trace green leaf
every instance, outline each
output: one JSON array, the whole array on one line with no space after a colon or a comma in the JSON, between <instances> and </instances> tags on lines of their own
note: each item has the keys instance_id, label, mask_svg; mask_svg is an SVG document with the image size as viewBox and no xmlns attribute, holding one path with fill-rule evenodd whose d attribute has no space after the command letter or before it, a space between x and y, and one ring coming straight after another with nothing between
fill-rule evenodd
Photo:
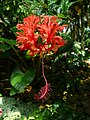
<instances>
[{"instance_id":1,"label":"green leaf","mask_svg":"<svg viewBox=\"0 0 90 120\"><path fill-rule=\"evenodd\" d=\"M18 92L19 91L14 88L13 87L10 91L10 96L12 96L18 93Z\"/></svg>"},{"instance_id":2,"label":"green leaf","mask_svg":"<svg viewBox=\"0 0 90 120\"><path fill-rule=\"evenodd\" d=\"M11 83L11 84L14 88L16 84L20 82L21 82L22 78L24 74L25 73L23 73L18 69L20 68L16 68L13 72L10 79Z\"/></svg>"},{"instance_id":3,"label":"green leaf","mask_svg":"<svg viewBox=\"0 0 90 120\"><path fill-rule=\"evenodd\" d=\"M17 83L15 86L16 89L20 91L18 92L23 92L24 88L33 81L33 80L35 76L35 72L33 68L30 68L24 75L22 78L21 82Z\"/></svg>"},{"instance_id":4,"label":"green leaf","mask_svg":"<svg viewBox=\"0 0 90 120\"><path fill-rule=\"evenodd\" d=\"M71 2L68 1L70 0L61 0L60 4L60 8L61 8L63 13L66 14L66 13L71 6L75 3L79 1Z\"/></svg>"},{"instance_id":5,"label":"green leaf","mask_svg":"<svg viewBox=\"0 0 90 120\"><path fill-rule=\"evenodd\" d=\"M21 93L22 92L23 92L25 87L32 82L35 76L35 72L33 68L31 68L27 71L24 73L23 73L18 69L20 68L16 68L12 74L10 79L11 83L12 86ZM12 95L13 90L11 93Z\"/></svg>"},{"instance_id":6,"label":"green leaf","mask_svg":"<svg viewBox=\"0 0 90 120\"><path fill-rule=\"evenodd\" d=\"M63 14L62 14L57 15L61 18L66 18L68 17Z\"/></svg>"},{"instance_id":7,"label":"green leaf","mask_svg":"<svg viewBox=\"0 0 90 120\"><path fill-rule=\"evenodd\" d=\"M4 42L12 46L15 45L16 45L16 41L14 40L4 38L0 37L0 41L3 42Z\"/></svg>"},{"instance_id":8,"label":"green leaf","mask_svg":"<svg viewBox=\"0 0 90 120\"><path fill-rule=\"evenodd\" d=\"M6 52L5 51L10 49L12 47L4 44L0 44L0 51Z\"/></svg>"},{"instance_id":9,"label":"green leaf","mask_svg":"<svg viewBox=\"0 0 90 120\"><path fill-rule=\"evenodd\" d=\"M22 79L22 82L26 81L24 82L26 83L31 83L33 80L35 76L35 72L33 68L30 68L24 75Z\"/></svg>"}]
</instances>

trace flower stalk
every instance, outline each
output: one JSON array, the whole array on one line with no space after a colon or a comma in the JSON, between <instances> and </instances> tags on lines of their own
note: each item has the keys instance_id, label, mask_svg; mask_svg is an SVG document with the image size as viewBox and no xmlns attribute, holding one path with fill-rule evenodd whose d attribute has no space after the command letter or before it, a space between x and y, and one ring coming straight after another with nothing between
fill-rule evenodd
<instances>
[{"instance_id":1,"label":"flower stalk","mask_svg":"<svg viewBox=\"0 0 90 120\"><path fill-rule=\"evenodd\" d=\"M45 82L45 86L41 88L39 92L37 93L39 94L34 94L34 99L40 100L41 98L43 102L44 101L48 99L50 95L50 93L52 90L50 85L47 81L44 70L44 65L43 56L42 58L42 74Z\"/></svg>"}]
</instances>

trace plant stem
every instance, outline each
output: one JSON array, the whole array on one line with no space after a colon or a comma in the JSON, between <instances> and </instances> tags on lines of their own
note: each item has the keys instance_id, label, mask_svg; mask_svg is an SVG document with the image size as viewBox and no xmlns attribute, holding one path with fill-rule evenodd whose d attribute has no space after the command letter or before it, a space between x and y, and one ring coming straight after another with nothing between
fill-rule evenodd
<instances>
[{"instance_id":1,"label":"plant stem","mask_svg":"<svg viewBox=\"0 0 90 120\"><path fill-rule=\"evenodd\" d=\"M47 93L48 89L48 85L47 80L44 73L44 65L43 56L42 58L42 72L45 82L46 86L45 84L45 90L44 94L39 98L42 99Z\"/></svg>"}]
</instances>

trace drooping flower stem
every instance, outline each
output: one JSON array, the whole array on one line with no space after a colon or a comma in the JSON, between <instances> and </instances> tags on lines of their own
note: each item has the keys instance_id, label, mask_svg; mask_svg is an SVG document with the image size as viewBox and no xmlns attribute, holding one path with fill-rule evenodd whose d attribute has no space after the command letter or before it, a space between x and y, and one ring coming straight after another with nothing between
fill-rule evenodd
<instances>
[{"instance_id":1,"label":"drooping flower stem","mask_svg":"<svg viewBox=\"0 0 90 120\"><path fill-rule=\"evenodd\" d=\"M43 55L42 58L42 74L45 82L45 86L41 88L39 92L37 93L39 94L34 94L34 98L39 100L40 99L44 100L48 99L49 95L50 97L50 92L51 90L50 85L47 81L44 71L44 66Z\"/></svg>"},{"instance_id":2,"label":"drooping flower stem","mask_svg":"<svg viewBox=\"0 0 90 120\"><path fill-rule=\"evenodd\" d=\"M44 71L44 65L43 56L42 59L42 71L43 77L45 81L46 86L45 87L45 91L44 94L39 98L43 98L46 94L48 90L48 85L46 77Z\"/></svg>"}]
</instances>

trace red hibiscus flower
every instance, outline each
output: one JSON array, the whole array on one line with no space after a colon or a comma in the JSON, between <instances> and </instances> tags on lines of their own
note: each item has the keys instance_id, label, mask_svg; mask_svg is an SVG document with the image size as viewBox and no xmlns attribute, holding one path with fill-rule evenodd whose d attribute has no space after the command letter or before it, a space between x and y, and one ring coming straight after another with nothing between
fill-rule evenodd
<instances>
[{"instance_id":1,"label":"red hibiscus flower","mask_svg":"<svg viewBox=\"0 0 90 120\"><path fill-rule=\"evenodd\" d=\"M24 24L17 24L17 29L22 31L17 32L18 36L17 37L17 43L19 44L19 48L22 50L30 50L30 55L33 56L36 54L40 54L41 55L43 53L49 52L51 50L55 52L57 51L59 47L63 46L65 43L63 39L58 34L57 36L58 32L59 32L63 30L65 26L60 26L57 21L57 16L40 16L40 17L33 15L30 16L26 18L24 18L23 23Z\"/></svg>"},{"instance_id":2,"label":"red hibiscus flower","mask_svg":"<svg viewBox=\"0 0 90 120\"><path fill-rule=\"evenodd\" d=\"M59 32L61 32L65 27L65 25L61 26L59 25L58 21L62 20L56 16L42 16L44 15L39 16L33 15L32 15L28 16L29 17L23 19L23 24L17 24L17 29L21 31L17 32L17 40L18 48L20 48L20 50L30 50L29 54L32 56L34 56L36 54L40 54L40 58L41 56L43 60L43 54L51 51L57 52L58 48L59 48L65 44L65 41L61 38L63 37L59 36ZM51 88L49 83L48 83L44 74L44 64L42 60L42 72L46 85L43 87L41 89L39 93L34 95L34 98L39 100L40 99L46 100L50 94Z\"/></svg>"}]
</instances>

